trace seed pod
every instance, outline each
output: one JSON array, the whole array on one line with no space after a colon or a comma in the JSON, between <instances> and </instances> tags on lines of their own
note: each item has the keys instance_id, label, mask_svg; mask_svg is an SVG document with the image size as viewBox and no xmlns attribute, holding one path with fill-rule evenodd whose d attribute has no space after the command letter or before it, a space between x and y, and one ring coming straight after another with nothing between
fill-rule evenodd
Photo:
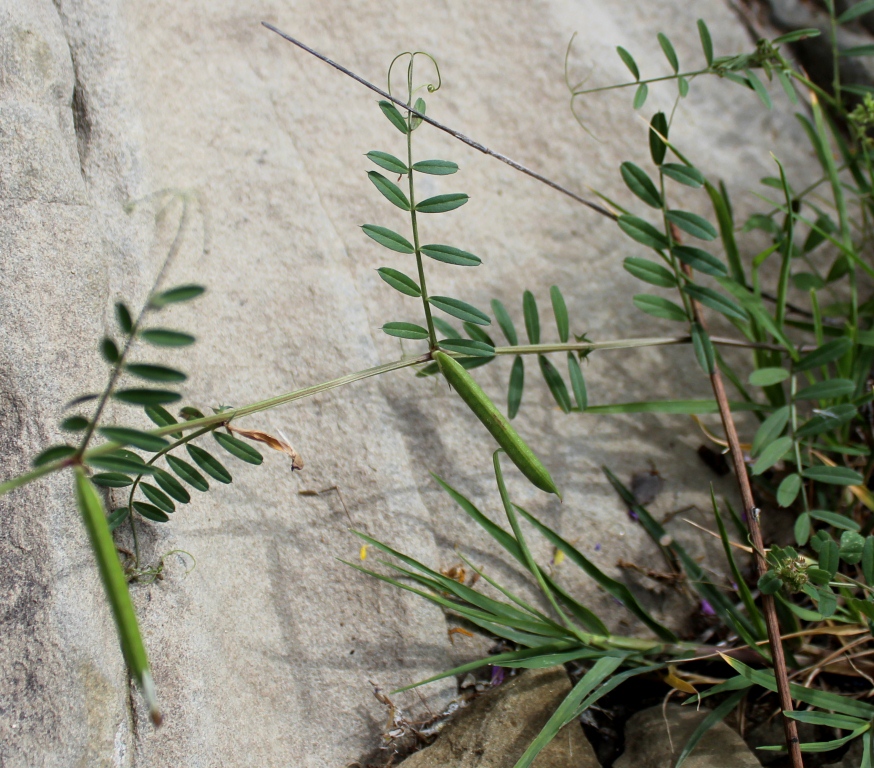
<instances>
[{"instance_id":1,"label":"seed pod","mask_svg":"<svg viewBox=\"0 0 874 768\"><path fill-rule=\"evenodd\" d=\"M442 352L434 351L433 357L440 367L447 380L488 430L513 462L528 479L537 487L545 491L561 496L549 473L526 443L520 438L507 419L498 409L467 371L453 358Z\"/></svg>"}]
</instances>

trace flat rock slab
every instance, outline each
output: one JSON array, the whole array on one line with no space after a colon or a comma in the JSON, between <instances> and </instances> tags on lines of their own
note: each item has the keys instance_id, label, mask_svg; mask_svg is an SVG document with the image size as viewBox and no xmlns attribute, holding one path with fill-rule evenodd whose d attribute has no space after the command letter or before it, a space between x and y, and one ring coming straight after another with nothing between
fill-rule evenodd
<instances>
[{"instance_id":1,"label":"flat rock slab","mask_svg":"<svg viewBox=\"0 0 874 768\"><path fill-rule=\"evenodd\" d=\"M635 715L626 723L625 738L625 751L615 764L615 768L672 768L690 736L711 711L706 709L698 711L691 707L669 706L664 709L660 706L650 708ZM684 768L761 768L761 764L739 735L724 723L719 723L708 730L684 763Z\"/></svg>"},{"instance_id":2,"label":"flat rock slab","mask_svg":"<svg viewBox=\"0 0 874 768\"><path fill-rule=\"evenodd\" d=\"M446 727L433 745L411 756L402 764L407 768L507 768L515 764L572 688L564 668L560 666L541 670L528 670L496 689L480 696L458 714ZM578 722L574 721L565 726L555 739L543 749L532 764L533 768L598 768L599 763Z\"/></svg>"},{"instance_id":3,"label":"flat rock slab","mask_svg":"<svg viewBox=\"0 0 874 768\"><path fill-rule=\"evenodd\" d=\"M618 166L628 159L652 171L644 117L673 106L676 85L655 86L642 113L632 111L628 90L578 102L594 140L571 116L562 67L568 39L577 30L572 76L600 85L628 80L614 46L633 51L646 78L669 71L654 34L669 30L684 68L703 62L694 19L685 0L624 4L445 0L401 6L366 0L355 3L142 0L0 0L0 461L3 479L23 469L37 450L69 437L56 428L65 401L103 386L108 372L96 351L102 334L115 332L114 301L141 307L182 215L179 197L154 221L173 191L186 190L192 203L181 249L166 275L167 284L204 283L209 292L195 303L167 309L159 324L192 332L199 342L183 354L137 351L138 360L185 368L184 402L206 411L221 404L244 405L419 352L380 331L386 321L421 321L421 306L386 286L374 270L385 265L411 273L411 261L368 240L359 227L372 222L409 234L409 222L371 187L367 151L404 152L403 137L384 119L373 94L260 26L264 18L381 85L391 59L402 50L428 50L440 61L445 87L428 98L428 114L585 195L589 186L646 216L621 179ZM163 581L132 588L166 720L156 732L131 690L68 475L4 496L0 510L0 763L5 767L339 766L358 759L379 743L385 719L368 680L393 690L484 654L470 637L450 644L442 611L338 563L360 557L345 511L359 528L437 569L454 566L458 547L493 574L508 572L494 542L440 490L428 471L439 473L497 521L502 514L491 466L492 439L449 388L404 370L243 420L237 426L288 434L307 467L292 476L286 457L269 451L261 468L228 459L235 483L198 496L166 525L142 523L139 541L145 563L168 556ZM522 329L521 292L537 293L545 342L557 339L548 299L551 284L563 287L574 332L596 340L677 334L680 327L639 314L630 300L642 285L621 268L623 257L649 255L605 218L424 125L416 134L415 157L457 160L460 174L422 180L420 194L470 193L466 207L419 223L425 242L453 244L484 259L474 270L429 263L428 288L486 309L499 297ZM603 463L624 479L654 464L666 481L652 509L659 517L693 503L706 511L711 473L694 455L702 435L687 417L652 414L602 416L560 413L530 359L523 405L515 424L564 492L564 503L535 490L508 467L510 495L618 579L617 559L642 562L657 552L602 476ZM711 179L726 181L740 223L753 205L744 192L775 171L771 150L784 161L794 187L814 178L815 161L791 109L766 110L750 90L697 78L670 134ZM590 404L710 396L688 346L593 354L586 369ZM555 566L556 578L618 633L646 631L567 561ZM709 22L719 55L748 50L753 43L724 0L699 0L694 11ZM645 594L657 618L681 625L696 606L684 597ZM504 408L511 360L475 370L477 382ZM671 205L709 215L706 194L672 186ZM448 680L422 689L436 712L456 693ZM531 537L540 563L553 556L548 542ZM715 481L718 497L731 492L731 479ZM739 241L747 254L761 250L743 235ZM411 692L399 702L409 710L420 704ZM112 414L146 428L144 416Z\"/></svg>"}]
</instances>

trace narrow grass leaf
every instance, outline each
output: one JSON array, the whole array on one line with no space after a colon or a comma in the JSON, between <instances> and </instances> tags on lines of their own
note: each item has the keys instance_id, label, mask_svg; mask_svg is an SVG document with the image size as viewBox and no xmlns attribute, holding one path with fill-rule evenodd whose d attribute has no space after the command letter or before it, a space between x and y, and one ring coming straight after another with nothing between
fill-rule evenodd
<instances>
[{"instance_id":1,"label":"narrow grass leaf","mask_svg":"<svg viewBox=\"0 0 874 768\"><path fill-rule=\"evenodd\" d=\"M571 405L568 390L559 372L547 357L543 355L538 355L538 361L541 372L554 399L564 413L570 413Z\"/></svg>"},{"instance_id":2,"label":"narrow grass leaf","mask_svg":"<svg viewBox=\"0 0 874 768\"><path fill-rule=\"evenodd\" d=\"M381 329L387 334L395 337L416 340L427 339L429 335L428 329L415 324L403 322L392 322L384 324Z\"/></svg>"},{"instance_id":3,"label":"narrow grass leaf","mask_svg":"<svg viewBox=\"0 0 874 768\"><path fill-rule=\"evenodd\" d=\"M569 376L577 407L579 411L585 411L588 405L587 392L585 381L579 362L574 354L569 352L568 355L568 362Z\"/></svg>"},{"instance_id":4,"label":"narrow grass leaf","mask_svg":"<svg viewBox=\"0 0 874 768\"><path fill-rule=\"evenodd\" d=\"M620 167L621 176L631 192L648 205L657 209L661 208L661 196L655 185L647 174L643 169L631 162L623 162Z\"/></svg>"},{"instance_id":5,"label":"narrow grass leaf","mask_svg":"<svg viewBox=\"0 0 874 768\"><path fill-rule=\"evenodd\" d=\"M263 458L262 454L249 444L239 439L221 432L213 431L213 436L222 448L241 460L254 465L259 465L263 463Z\"/></svg>"},{"instance_id":6,"label":"narrow grass leaf","mask_svg":"<svg viewBox=\"0 0 874 768\"><path fill-rule=\"evenodd\" d=\"M597 661L575 686L554 712L538 735L515 764L514 768L529 768L543 748L552 741L561 729L572 719L580 702L619 668L625 659L621 656L605 656Z\"/></svg>"},{"instance_id":7,"label":"narrow grass leaf","mask_svg":"<svg viewBox=\"0 0 874 768\"><path fill-rule=\"evenodd\" d=\"M687 415L694 414L698 415L705 414L717 413L719 409L715 400L709 399L669 400L641 401L600 405L590 405L586 410L593 414L652 413L681 414ZM769 410L770 406L763 404L736 401L729 404L733 411Z\"/></svg>"},{"instance_id":8,"label":"narrow grass leaf","mask_svg":"<svg viewBox=\"0 0 874 768\"><path fill-rule=\"evenodd\" d=\"M463 355L482 358L493 358L496 354L493 346L487 343L477 340L469 339L460 339L458 340L443 340L438 342L438 346L442 349L451 352Z\"/></svg>"},{"instance_id":9,"label":"narrow grass leaf","mask_svg":"<svg viewBox=\"0 0 874 768\"><path fill-rule=\"evenodd\" d=\"M460 300L449 297L441 296L433 296L429 298L429 303L433 306L447 313L464 321L480 325L490 325L491 321L487 315L469 304Z\"/></svg>"},{"instance_id":10,"label":"narrow grass leaf","mask_svg":"<svg viewBox=\"0 0 874 768\"><path fill-rule=\"evenodd\" d=\"M200 468L209 475L220 482L228 484L232 482L232 477L222 464L206 451L198 446L187 444L186 447L189 455Z\"/></svg>"},{"instance_id":11,"label":"narrow grass leaf","mask_svg":"<svg viewBox=\"0 0 874 768\"><path fill-rule=\"evenodd\" d=\"M142 639L125 577L108 524L106 514L99 496L87 478L82 467L75 467L75 479L77 503L86 528L119 635L121 648L130 673L140 689L154 724L160 724L161 717L156 698L147 655Z\"/></svg>"},{"instance_id":12,"label":"narrow grass leaf","mask_svg":"<svg viewBox=\"0 0 874 768\"><path fill-rule=\"evenodd\" d=\"M469 196L464 193L450 193L435 196L428 198L417 204L416 211L420 213L441 213L450 211L458 208L462 206L469 200Z\"/></svg>"},{"instance_id":13,"label":"narrow grass leaf","mask_svg":"<svg viewBox=\"0 0 874 768\"><path fill-rule=\"evenodd\" d=\"M696 238L708 241L715 240L718 234L716 229L704 218L696 214L687 211L677 210L668 210L665 215L668 221L674 224L680 229Z\"/></svg>"},{"instance_id":14,"label":"narrow grass leaf","mask_svg":"<svg viewBox=\"0 0 874 768\"><path fill-rule=\"evenodd\" d=\"M756 641L755 630L751 622L736 609L733 603L719 588L715 586L702 568L675 539L667 537L670 542L667 547L679 561L685 572L689 583L703 599L707 600L724 623L730 627L749 645L762 655L766 654L767 650L755 646ZM630 509L635 512L641 524L654 542L659 543L667 536L665 529L657 522L643 506L637 503L633 495L606 467L601 467L611 484Z\"/></svg>"},{"instance_id":15,"label":"narrow grass leaf","mask_svg":"<svg viewBox=\"0 0 874 768\"><path fill-rule=\"evenodd\" d=\"M451 161L435 159L417 162L412 167L414 171L434 175L451 175L458 171L458 165Z\"/></svg>"},{"instance_id":16,"label":"narrow grass leaf","mask_svg":"<svg viewBox=\"0 0 874 768\"><path fill-rule=\"evenodd\" d=\"M366 235L378 243L389 249L400 253L411 254L415 252L413 245L404 237L390 229L375 225L366 224L361 227Z\"/></svg>"},{"instance_id":17,"label":"narrow grass leaf","mask_svg":"<svg viewBox=\"0 0 874 768\"><path fill-rule=\"evenodd\" d=\"M723 721L728 714L735 708L746 695L746 690L734 692L709 713L699 724L686 742L673 768L680 768L707 732L714 726Z\"/></svg>"},{"instance_id":18,"label":"narrow grass leaf","mask_svg":"<svg viewBox=\"0 0 874 768\"><path fill-rule=\"evenodd\" d=\"M421 252L430 258L445 263L462 266L479 266L483 261L476 255L448 245L430 244L421 247Z\"/></svg>"},{"instance_id":19,"label":"narrow grass leaf","mask_svg":"<svg viewBox=\"0 0 874 768\"><path fill-rule=\"evenodd\" d=\"M677 286L677 280L674 274L661 265L649 260L635 257L627 257L623 262L623 268L632 275L637 278L646 283L660 287L672 288Z\"/></svg>"},{"instance_id":20,"label":"narrow grass leaf","mask_svg":"<svg viewBox=\"0 0 874 768\"><path fill-rule=\"evenodd\" d=\"M550 289L550 295L557 327L559 338L562 343L567 343L569 335L569 316L564 298L558 286L553 285Z\"/></svg>"},{"instance_id":21,"label":"narrow grass leaf","mask_svg":"<svg viewBox=\"0 0 874 768\"><path fill-rule=\"evenodd\" d=\"M874 718L874 708L871 704L838 694L793 683L790 683L790 693L793 698L824 710L832 710L838 713L867 720ZM724 661L746 679L773 692L777 692L777 687L773 672L753 669L737 659L722 654Z\"/></svg>"},{"instance_id":22,"label":"narrow grass leaf","mask_svg":"<svg viewBox=\"0 0 874 768\"><path fill-rule=\"evenodd\" d=\"M514 361L509 379L508 392L508 418L513 419L517 415L521 402L524 386L524 364L523 359L520 355L516 355Z\"/></svg>"},{"instance_id":23,"label":"narrow grass leaf","mask_svg":"<svg viewBox=\"0 0 874 768\"><path fill-rule=\"evenodd\" d=\"M518 346L518 336L514 325L505 307L501 301L494 298L491 302L491 306L496 319L509 344L512 346ZM872 338L872 345L874 345L874 338Z\"/></svg>"},{"instance_id":24,"label":"narrow grass leaf","mask_svg":"<svg viewBox=\"0 0 874 768\"><path fill-rule=\"evenodd\" d=\"M539 313L537 308L536 299L531 291L527 290L523 294L523 311L527 335L530 344L535 345L540 343L540 332Z\"/></svg>"},{"instance_id":25,"label":"narrow grass leaf","mask_svg":"<svg viewBox=\"0 0 874 768\"><path fill-rule=\"evenodd\" d=\"M173 455L166 455L165 457L171 469L183 480L197 490L203 492L208 491L209 487L208 481L192 466L183 460Z\"/></svg>"},{"instance_id":26,"label":"narrow grass leaf","mask_svg":"<svg viewBox=\"0 0 874 768\"><path fill-rule=\"evenodd\" d=\"M616 50L619 56L637 82L640 78L640 75L638 67L632 55L624 48L620 46L617 46Z\"/></svg>"},{"instance_id":27,"label":"narrow grass leaf","mask_svg":"<svg viewBox=\"0 0 874 768\"><path fill-rule=\"evenodd\" d=\"M677 638L675 634L654 619L640 604L626 585L608 576L571 544L520 506L515 506L516 510L526 518L551 544L564 553L566 557L597 583L603 589L620 603L665 642L676 642Z\"/></svg>"},{"instance_id":28,"label":"narrow grass leaf","mask_svg":"<svg viewBox=\"0 0 874 768\"><path fill-rule=\"evenodd\" d=\"M767 637L767 629L762 615L737 563L728 534L717 504L712 484L710 490L713 511L724 552L732 573L733 581L737 586L738 593L750 619L754 633L759 640Z\"/></svg>"},{"instance_id":29,"label":"narrow grass leaf","mask_svg":"<svg viewBox=\"0 0 874 768\"><path fill-rule=\"evenodd\" d=\"M409 170L404 162L391 154L379 151L371 151L366 154L366 157L379 166L393 173L400 174L406 174Z\"/></svg>"},{"instance_id":30,"label":"narrow grass leaf","mask_svg":"<svg viewBox=\"0 0 874 768\"><path fill-rule=\"evenodd\" d=\"M375 171L368 171L368 177L380 193L390 202L399 208L405 211L410 211L410 204L408 199L398 186L381 174Z\"/></svg>"},{"instance_id":31,"label":"narrow grass leaf","mask_svg":"<svg viewBox=\"0 0 874 768\"><path fill-rule=\"evenodd\" d=\"M149 302L152 307L157 308L161 308L170 304L184 302L192 300L202 295L206 289L202 286L194 284L188 284L174 287L152 297Z\"/></svg>"},{"instance_id":32,"label":"narrow grass leaf","mask_svg":"<svg viewBox=\"0 0 874 768\"><path fill-rule=\"evenodd\" d=\"M684 309L675 303L665 298L649 294L638 294L633 297L633 302L636 307L643 312L652 316L664 319L680 322L686 322L688 318Z\"/></svg>"},{"instance_id":33,"label":"narrow grass leaf","mask_svg":"<svg viewBox=\"0 0 874 768\"><path fill-rule=\"evenodd\" d=\"M634 240L642 244L657 250L668 248L669 242L666 236L652 225L644 220L634 216L628 215L621 215L617 221L618 225L623 232Z\"/></svg>"},{"instance_id":34,"label":"narrow grass leaf","mask_svg":"<svg viewBox=\"0 0 874 768\"><path fill-rule=\"evenodd\" d=\"M403 294L414 297L421 297L421 291L417 283L411 278L399 271L391 268L384 267L376 270L383 281Z\"/></svg>"},{"instance_id":35,"label":"narrow grass leaf","mask_svg":"<svg viewBox=\"0 0 874 768\"><path fill-rule=\"evenodd\" d=\"M195 342L195 337L186 333L173 330L159 328L145 329L139 333L139 337L152 345L166 347L176 347L189 346Z\"/></svg>"}]
</instances>

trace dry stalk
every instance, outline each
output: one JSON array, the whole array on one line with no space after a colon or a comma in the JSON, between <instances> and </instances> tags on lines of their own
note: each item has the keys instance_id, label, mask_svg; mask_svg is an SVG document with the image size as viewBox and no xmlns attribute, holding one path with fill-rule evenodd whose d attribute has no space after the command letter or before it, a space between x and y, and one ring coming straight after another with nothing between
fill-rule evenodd
<instances>
[{"instance_id":1,"label":"dry stalk","mask_svg":"<svg viewBox=\"0 0 874 768\"><path fill-rule=\"evenodd\" d=\"M760 577L769 569L764 556L764 547L759 520L759 510L755 504L751 486L737 432L718 365L714 365L714 370L709 376L727 440L754 552L757 572ZM785 713L794 710L790 691L788 673L773 596L762 594L762 605L773 661L774 671L781 710ZM792 768L803 768L803 762L797 730L796 722L783 714L784 734ZM692 303L694 318L706 332L702 306L693 298ZM691 278L692 269L683 264L683 271Z\"/></svg>"}]
</instances>

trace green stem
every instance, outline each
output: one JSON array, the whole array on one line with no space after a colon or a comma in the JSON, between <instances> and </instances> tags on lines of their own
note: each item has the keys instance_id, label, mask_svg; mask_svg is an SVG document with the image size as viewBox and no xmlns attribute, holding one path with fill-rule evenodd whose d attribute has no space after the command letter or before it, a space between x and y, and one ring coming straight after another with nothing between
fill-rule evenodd
<instances>
[{"instance_id":1,"label":"green stem","mask_svg":"<svg viewBox=\"0 0 874 768\"><path fill-rule=\"evenodd\" d=\"M616 90L631 87L638 87L643 84L647 84L682 78L690 78L704 74L719 74L707 67L706 69L683 73L679 73L640 80L619 84L617 84L579 91L572 93L573 97L610 90Z\"/></svg>"},{"instance_id":2,"label":"green stem","mask_svg":"<svg viewBox=\"0 0 874 768\"><path fill-rule=\"evenodd\" d=\"M797 389L797 376L792 374L790 385L790 411L791 435L798 474L801 475L803 468L800 444L796 438L797 424L797 410L795 400ZM802 485L801 492L805 512L809 511L809 506L806 489Z\"/></svg>"},{"instance_id":3,"label":"green stem","mask_svg":"<svg viewBox=\"0 0 874 768\"><path fill-rule=\"evenodd\" d=\"M437 349L437 339L430 307L419 237L414 186L414 175L412 157L412 136L413 128L412 124L413 116L411 112L408 116L407 149L410 213L415 253L422 300L426 323L429 336L429 344L432 351Z\"/></svg>"}]
</instances>

